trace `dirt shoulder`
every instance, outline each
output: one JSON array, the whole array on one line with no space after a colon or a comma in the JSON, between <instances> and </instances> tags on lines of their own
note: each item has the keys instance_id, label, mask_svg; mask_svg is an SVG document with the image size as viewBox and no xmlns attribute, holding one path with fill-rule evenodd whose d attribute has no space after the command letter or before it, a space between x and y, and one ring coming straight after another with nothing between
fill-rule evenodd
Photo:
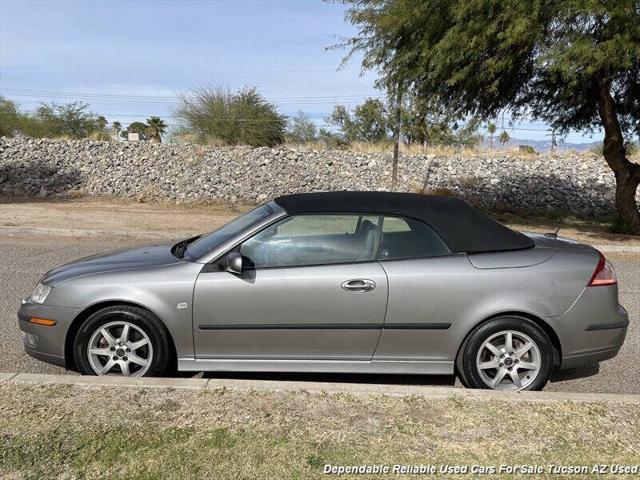
<instances>
[{"instance_id":1,"label":"dirt shoulder","mask_svg":"<svg viewBox=\"0 0 640 480\"><path fill-rule=\"evenodd\" d=\"M483 465L537 465L546 469L535 478L560 478L549 471L549 464L568 466L588 466L589 472L578 478L604 478L591 472L595 464L640 464L640 407L631 404L592 402L563 402L550 404L533 402L483 401L457 397L439 400L426 398L283 392L216 390L128 389L63 385L35 386L35 385L0 384L0 475L4 478L102 478L106 473L121 478L249 478L253 479L324 478L324 466L383 465ZM450 474L437 473L430 475L392 475L396 478L452 478ZM497 471L488 478L531 478L531 475L501 475ZM340 478L357 478L353 474ZM377 479L382 475L366 475Z\"/></svg>"},{"instance_id":2,"label":"dirt shoulder","mask_svg":"<svg viewBox=\"0 0 640 480\"><path fill-rule=\"evenodd\" d=\"M131 231L174 233L178 236L206 232L216 228L253 206L249 205L208 204L204 205L184 205L168 203L142 203L119 199L86 197L88 198L57 200L35 200L0 198L0 227L51 228L82 230L98 230L106 233ZM570 225L562 227L559 234L581 242L598 245L640 246L640 237L608 233L606 225L596 222L575 222ZM541 220L526 221L518 217L506 217L499 219L518 230L540 232L554 232L558 224Z\"/></svg>"}]
</instances>

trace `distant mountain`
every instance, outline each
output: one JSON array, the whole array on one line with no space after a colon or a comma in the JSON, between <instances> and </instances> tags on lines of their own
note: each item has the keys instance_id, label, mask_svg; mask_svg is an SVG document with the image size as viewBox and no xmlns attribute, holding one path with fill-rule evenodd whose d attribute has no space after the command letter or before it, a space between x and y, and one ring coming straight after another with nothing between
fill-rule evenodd
<instances>
[{"instance_id":1,"label":"distant mountain","mask_svg":"<svg viewBox=\"0 0 640 480\"><path fill-rule=\"evenodd\" d=\"M512 148L521 145L527 145L532 147L539 152L551 151L551 143L550 139L538 140L511 138L506 145L507 148ZM560 143L559 141L555 148L559 150L566 150L587 151L596 148L602 144L601 140L592 142L584 143ZM505 147L497 141L497 134L493 141L494 149L497 150ZM490 142L489 138L485 137L484 144L485 148L490 146Z\"/></svg>"}]
</instances>

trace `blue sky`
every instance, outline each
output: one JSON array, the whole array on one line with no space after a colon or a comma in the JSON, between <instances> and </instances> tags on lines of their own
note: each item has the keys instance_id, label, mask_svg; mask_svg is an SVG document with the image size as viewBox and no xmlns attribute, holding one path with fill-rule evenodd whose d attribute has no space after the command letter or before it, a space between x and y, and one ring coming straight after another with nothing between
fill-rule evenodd
<instances>
[{"instance_id":1,"label":"blue sky","mask_svg":"<svg viewBox=\"0 0 640 480\"><path fill-rule=\"evenodd\" d=\"M375 75L372 71L361 75L358 57L338 70L344 52L325 49L356 32L345 22L343 6L318 0L40 0L0 0L0 94L17 101L24 110L32 110L42 101L65 102L80 99L91 105L91 110L126 124L153 115L162 116L170 125L176 94L197 87L209 85L227 86L233 89L254 85L287 116L302 110L320 125L336 103L354 105L368 96L381 96L373 86ZM545 137L544 124L519 124L512 137L540 139ZM583 136L571 134L567 141L580 141Z\"/></svg>"}]
</instances>

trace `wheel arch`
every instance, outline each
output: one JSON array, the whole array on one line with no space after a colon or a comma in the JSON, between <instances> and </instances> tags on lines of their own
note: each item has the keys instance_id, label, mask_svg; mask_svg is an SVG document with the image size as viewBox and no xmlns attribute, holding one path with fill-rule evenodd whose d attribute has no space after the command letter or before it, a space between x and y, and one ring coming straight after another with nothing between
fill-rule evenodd
<instances>
[{"instance_id":1,"label":"wheel arch","mask_svg":"<svg viewBox=\"0 0 640 480\"><path fill-rule=\"evenodd\" d=\"M501 317L519 317L524 318L532 322L542 330L550 338L553 349L553 363L555 367L560 366L562 357L562 346L559 337L551 325L541 318L533 314L526 312L512 310L496 313L479 321L468 330L463 340L458 347L455 358L457 366L457 361L464 346L471 335L478 327L494 319Z\"/></svg>"},{"instance_id":2,"label":"wheel arch","mask_svg":"<svg viewBox=\"0 0 640 480\"><path fill-rule=\"evenodd\" d=\"M75 338L78 331L83 323L94 313L105 308L115 306L127 306L139 308L147 311L155 316L160 322L165 330L169 340L169 345L176 362L177 362L177 351L175 346L175 342L170 331L160 317L156 313L145 306L135 302L120 300L105 300L91 305L82 310L74 319L67 330L64 348L65 367L68 369L76 369L73 351Z\"/></svg>"}]
</instances>

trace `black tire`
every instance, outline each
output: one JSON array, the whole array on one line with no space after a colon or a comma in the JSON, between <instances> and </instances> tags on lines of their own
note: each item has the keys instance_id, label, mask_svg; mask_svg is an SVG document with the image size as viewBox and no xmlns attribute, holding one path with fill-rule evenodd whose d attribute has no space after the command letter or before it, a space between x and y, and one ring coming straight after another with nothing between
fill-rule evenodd
<instances>
[{"instance_id":1,"label":"black tire","mask_svg":"<svg viewBox=\"0 0 640 480\"><path fill-rule=\"evenodd\" d=\"M147 370L142 376L151 377L163 376L173 370L175 358L168 332L160 320L152 313L142 308L128 305L116 305L104 308L93 313L82 324L75 337L73 349L75 364L80 373L87 375L98 375L91 366L87 353L90 338L96 330L110 322L120 320L125 320L143 330L149 338L153 351L150 365Z\"/></svg>"},{"instance_id":2,"label":"black tire","mask_svg":"<svg viewBox=\"0 0 640 480\"><path fill-rule=\"evenodd\" d=\"M461 382L466 388L487 389L492 388L482 377L476 364L478 353L487 339L494 335L504 331L512 331L521 333L529 337L538 348L540 355L540 368L534 380L520 390L541 390L547 383L553 370L554 358L554 348L551 341L545 332L539 328L536 324L527 318L514 316L503 316L494 318L476 327L468 336L461 347L456 362L456 369Z\"/></svg>"}]
</instances>

